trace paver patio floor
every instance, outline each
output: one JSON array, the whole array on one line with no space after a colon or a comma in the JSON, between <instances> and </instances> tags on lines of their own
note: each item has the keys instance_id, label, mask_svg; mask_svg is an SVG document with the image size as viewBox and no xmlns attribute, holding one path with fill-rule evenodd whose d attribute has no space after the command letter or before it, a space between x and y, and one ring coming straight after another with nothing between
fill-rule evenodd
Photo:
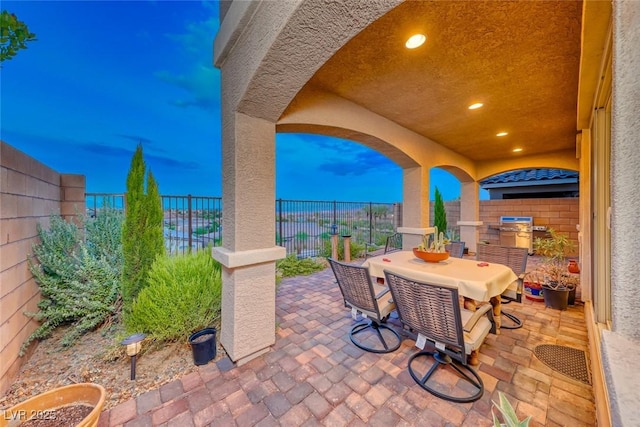
<instances>
[{"instance_id":1,"label":"paver patio floor","mask_svg":"<svg viewBox=\"0 0 640 427\"><path fill-rule=\"evenodd\" d=\"M408 425L431 426L492 426L491 400L498 401L498 391L504 392L515 407L520 418L530 414L533 418L532 426L596 426L592 387L551 370L535 357L533 350L539 343L558 344L586 350L588 345L582 305L578 305L562 311L545 308L543 303L526 300L521 304L513 303L503 307L524 320L523 329L504 330L498 335L490 334L481 348L479 365L475 367L484 381L485 391L481 399L473 403L457 404L436 398L416 385L407 371L407 358L417 350L412 339L405 338L397 351L386 354L367 353L354 346L347 335L353 324L349 310L345 308L331 268L314 275L284 279L277 291L277 340L271 351L238 368L226 359L200 367L197 371L104 412L100 419L99 426L207 426L342 426L346 425L395 426Z\"/></svg>"}]
</instances>

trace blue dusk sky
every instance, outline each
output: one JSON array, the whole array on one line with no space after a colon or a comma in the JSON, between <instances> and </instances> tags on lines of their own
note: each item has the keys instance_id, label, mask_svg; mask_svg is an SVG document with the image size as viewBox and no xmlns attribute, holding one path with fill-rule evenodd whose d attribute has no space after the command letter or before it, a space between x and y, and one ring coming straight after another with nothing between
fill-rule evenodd
<instances>
[{"instance_id":1,"label":"blue dusk sky","mask_svg":"<svg viewBox=\"0 0 640 427\"><path fill-rule=\"evenodd\" d=\"M145 161L158 181L161 194L221 196L220 72L212 64L212 44L219 26L218 2L118 1L2 1L2 9L16 14L38 37L12 59L1 64L1 139L59 172L85 174L88 192L121 193L125 191L126 176L133 153L138 143L143 145ZM402 171L396 164L377 152L355 142L308 134L277 134L276 139L276 197L288 199L393 202L402 201ZM436 184L447 201L459 197L460 184L451 174L435 169L431 176L432 192Z\"/></svg>"}]
</instances>

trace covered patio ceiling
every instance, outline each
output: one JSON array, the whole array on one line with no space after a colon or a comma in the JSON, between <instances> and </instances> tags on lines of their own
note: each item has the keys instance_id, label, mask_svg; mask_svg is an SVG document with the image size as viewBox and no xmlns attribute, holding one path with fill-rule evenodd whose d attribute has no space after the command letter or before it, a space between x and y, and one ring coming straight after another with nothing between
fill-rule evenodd
<instances>
[{"instance_id":1,"label":"covered patio ceiling","mask_svg":"<svg viewBox=\"0 0 640 427\"><path fill-rule=\"evenodd\" d=\"M582 1L408 1L399 5L353 38L320 68L288 107L325 91L342 97L475 161L541 154L575 148L581 39ZM427 35L426 44L412 50L405 48L405 41L415 32ZM482 108L470 111L469 104L484 103ZM500 132L508 132L507 136L495 136ZM521 148L522 152L514 153L514 148Z\"/></svg>"}]
</instances>

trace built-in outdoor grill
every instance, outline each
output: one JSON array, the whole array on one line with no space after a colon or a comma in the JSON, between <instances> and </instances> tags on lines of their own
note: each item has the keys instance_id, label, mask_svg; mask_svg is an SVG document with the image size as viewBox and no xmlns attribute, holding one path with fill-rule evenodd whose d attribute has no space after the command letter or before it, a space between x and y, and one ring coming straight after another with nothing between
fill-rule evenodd
<instances>
[{"instance_id":1,"label":"built-in outdoor grill","mask_svg":"<svg viewBox=\"0 0 640 427\"><path fill-rule=\"evenodd\" d=\"M533 217L500 216L500 222L499 229L500 245L507 246L512 246L528 248L529 254L533 254Z\"/></svg>"}]
</instances>

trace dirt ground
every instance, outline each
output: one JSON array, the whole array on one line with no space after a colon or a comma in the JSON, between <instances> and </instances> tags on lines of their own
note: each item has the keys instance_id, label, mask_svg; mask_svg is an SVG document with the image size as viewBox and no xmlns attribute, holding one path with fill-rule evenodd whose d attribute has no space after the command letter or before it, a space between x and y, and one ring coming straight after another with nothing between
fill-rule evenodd
<instances>
[{"instance_id":1,"label":"dirt ground","mask_svg":"<svg viewBox=\"0 0 640 427\"><path fill-rule=\"evenodd\" d=\"M191 348L187 341L150 348L144 340L142 352L137 358L135 381L130 380L130 359L126 354L124 346L120 345L114 329L110 328L97 330L84 336L71 348L61 348L60 342L64 329L58 330L49 338L40 342L31 356L23 365L19 375L5 395L0 398L0 410L5 410L16 404L40 393L58 387L75 383L90 382L102 385L107 391L105 409L109 409L119 403L153 389L195 370ZM225 356L217 338L217 359Z\"/></svg>"}]
</instances>

